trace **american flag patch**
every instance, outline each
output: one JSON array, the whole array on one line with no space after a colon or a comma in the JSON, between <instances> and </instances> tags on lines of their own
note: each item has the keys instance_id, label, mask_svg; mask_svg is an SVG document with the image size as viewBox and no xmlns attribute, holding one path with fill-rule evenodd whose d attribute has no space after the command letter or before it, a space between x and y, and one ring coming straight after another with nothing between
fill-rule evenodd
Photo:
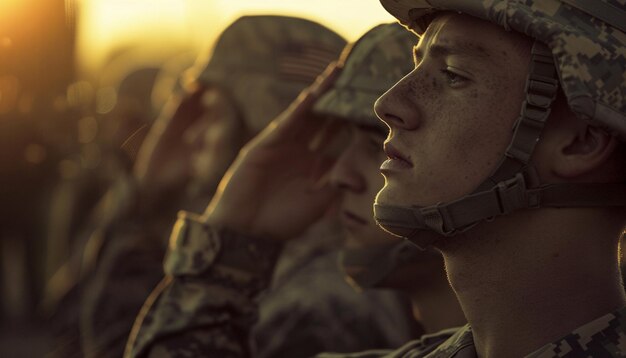
<instances>
[{"instance_id":1,"label":"american flag patch","mask_svg":"<svg viewBox=\"0 0 626 358\"><path fill-rule=\"evenodd\" d=\"M282 54L278 58L278 66L279 76L281 80L296 82L311 83L315 80L320 73L322 73L329 63L337 58L337 51L322 45L309 44L303 45L292 45L284 49Z\"/></svg>"}]
</instances>

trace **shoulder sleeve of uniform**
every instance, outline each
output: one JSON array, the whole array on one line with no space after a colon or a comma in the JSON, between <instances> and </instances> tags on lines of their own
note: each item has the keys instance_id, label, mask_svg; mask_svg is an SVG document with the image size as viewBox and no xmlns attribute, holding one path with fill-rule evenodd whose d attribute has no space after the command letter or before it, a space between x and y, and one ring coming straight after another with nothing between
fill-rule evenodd
<instances>
[{"instance_id":1,"label":"shoulder sleeve of uniform","mask_svg":"<svg viewBox=\"0 0 626 358\"><path fill-rule=\"evenodd\" d=\"M182 356L205 357L247 357L249 353L249 333L257 318L258 307L255 298L269 283L274 265L280 251L280 245L244 236L228 230L212 228L201 221L197 215L182 212L172 234L169 250L164 265L166 277L146 302L135 324L126 352L126 357L177 357Z\"/></svg>"},{"instance_id":2,"label":"shoulder sleeve of uniform","mask_svg":"<svg viewBox=\"0 0 626 358\"><path fill-rule=\"evenodd\" d=\"M174 227L170 240L168 253L164 263L164 270L166 274L179 277L186 277L193 276L202 277L208 274L220 273L231 276L235 280L245 284L257 283L264 289L272 275L275 263L283 246L279 243L246 236L228 229L214 229L202 221L198 215L181 211L177 222Z\"/></svg>"},{"instance_id":3,"label":"shoulder sleeve of uniform","mask_svg":"<svg viewBox=\"0 0 626 358\"><path fill-rule=\"evenodd\" d=\"M426 356L437 349L448 340L455 335L464 329L459 327L447 329L433 334L424 335L420 339L408 342L408 343L396 350L373 350L356 353L345 354L339 353L327 353L316 356L316 358L397 358L401 358L409 356L413 358L421 358Z\"/></svg>"}]
</instances>

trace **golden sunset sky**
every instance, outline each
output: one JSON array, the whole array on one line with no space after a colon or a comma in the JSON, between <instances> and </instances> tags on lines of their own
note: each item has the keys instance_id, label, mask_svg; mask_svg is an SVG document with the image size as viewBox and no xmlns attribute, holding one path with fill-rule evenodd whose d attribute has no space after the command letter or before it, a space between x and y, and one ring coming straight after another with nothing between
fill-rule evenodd
<instances>
[{"instance_id":1,"label":"golden sunset sky","mask_svg":"<svg viewBox=\"0 0 626 358\"><path fill-rule=\"evenodd\" d=\"M317 21L332 28L349 40L354 40L370 28L377 24L394 20L382 7L377 0L168 0L78 0L78 48L77 55L82 71L89 72L98 71L112 51L119 47L136 48L146 58L160 59L187 48L191 53L209 48L221 30L239 16L249 14L279 14L306 17ZM0 0L14 2L20 0Z\"/></svg>"}]
</instances>

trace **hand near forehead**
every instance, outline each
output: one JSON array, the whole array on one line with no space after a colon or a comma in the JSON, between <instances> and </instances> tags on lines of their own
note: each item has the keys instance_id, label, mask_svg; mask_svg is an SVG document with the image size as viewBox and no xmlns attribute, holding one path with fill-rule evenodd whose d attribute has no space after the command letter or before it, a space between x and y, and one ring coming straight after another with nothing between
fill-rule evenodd
<instances>
[{"instance_id":1,"label":"hand near forehead","mask_svg":"<svg viewBox=\"0 0 626 358\"><path fill-rule=\"evenodd\" d=\"M189 161L193 148L183 141L185 130L202 120L203 109L201 105L201 98L204 92L203 88L195 88L185 95L176 95L170 98L152 127L143 129L148 132L139 150L134 169L134 173L141 187L147 194L156 195L167 189L179 187L189 179Z\"/></svg>"},{"instance_id":2,"label":"hand near forehead","mask_svg":"<svg viewBox=\"0 0 626 358\"><path fill-rule=\"evenodd\" d=\"M249 235L279 240L287 240L296 236L321 217L331 204L334 194L330 186L320 184L320 174L330 167L330 163L310 149L310 144L323 125L322 121L311 117L309 111L320 95L326 91L337 75L336 66L331 65L311 87L301 93L299 97L277 118L264 130L242 149L222 180L218 190L204 215L204 219L214 227L225 227Z\"/></svg>"}]
</instances>

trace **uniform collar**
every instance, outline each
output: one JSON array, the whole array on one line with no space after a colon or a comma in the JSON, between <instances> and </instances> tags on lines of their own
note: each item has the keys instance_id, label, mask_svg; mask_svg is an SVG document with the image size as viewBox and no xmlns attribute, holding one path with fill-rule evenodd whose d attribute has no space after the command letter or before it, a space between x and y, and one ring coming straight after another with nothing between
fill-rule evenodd
<instances>
[{"instance_id":1,"label":"uniform collar","mask_svg":"<svg viewBox=\"0 0 626 358\"><path fill-rule=\"evenodd\" d=\"M542 358L567 356L584 357L621 357L626 356L626 307L622 307L621 309L605 315L587 323L566 335L560 339L541 348L527 356L527 358Z\"/></svg>"},{"instance_id":2,"label":"uniform collar","mask_svg":"<svg viewBox=\"0 0 626 358\"><path fill-rule=\"evenodd\" d=\"M524 358L548 358L569 356L576 357L626 357L626 306L616 311L605 315L587 323L559 339L538 349ZM426 358L477 358L471 327L467 324L456 332L435 350L426 356Z\"/></svg>"}]
</instances>

